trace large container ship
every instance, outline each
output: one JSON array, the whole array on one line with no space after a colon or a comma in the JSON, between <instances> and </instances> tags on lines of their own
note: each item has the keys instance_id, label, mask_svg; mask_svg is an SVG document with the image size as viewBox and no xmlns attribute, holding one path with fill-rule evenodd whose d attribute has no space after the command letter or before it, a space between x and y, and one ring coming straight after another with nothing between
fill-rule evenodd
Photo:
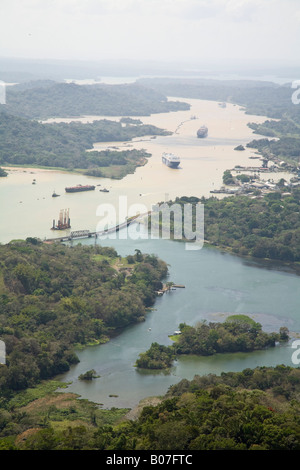
<instances>
[{"instance_id":1,"label":"large container ship","mask_svg":"<svg viewBox=\"0 0 300 470\"><path fill-rule=\"evenodd\" d=\"M78 186L71 187L67 187L66 186L65 191L69 193L78 192L86 191L95 190L95 186L91 185L86 185L84 186L80 185L76 185Z\"/></svg>"},{"instance_id":2,"label":"large container ship","mask_svg":"<svg viewBox=\"0 0 300 470\"><path fill-rule=\"evenodd\" d=\"M165 151L162 155L162 162L166 165L171 168L176 168L179 166L180 162L180 158L177 156L171 153L165 153Z\"/></svg>"},{"instance_id":3,"label":"large container ship","mask_svg":"<svg viewBox=\"0 0 300 470\"><path fill-rule=\"evenodd\" d=\"M200 127L197 132L197 137L199 138L203 138L207 136L208 134L208 128L204 125Z\"/></svg>"}]
</instances>

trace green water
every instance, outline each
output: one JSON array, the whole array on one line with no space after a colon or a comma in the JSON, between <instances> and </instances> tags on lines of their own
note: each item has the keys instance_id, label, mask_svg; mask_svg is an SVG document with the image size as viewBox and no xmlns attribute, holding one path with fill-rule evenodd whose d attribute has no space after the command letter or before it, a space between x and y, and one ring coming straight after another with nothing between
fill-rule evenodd
<instances>
[{"instance_id":1,"label":"green water","mask_svg":"<svg viewBox=\"0 0 300 470\"><path fill-rule=\"evenodd\" d=\"M291 358L293 351L290 341L287 345L252 353L237 353L204 357L186 356L179 359L169 373L160 372L138 371L134 366L139 353L143 352L155 341L161 344L171 344L169 337L182 321L194 325L198 320L223 321L228 314L239 313L248 315L261 323L265 331L278 331L281 326L286 326L293 332L300 331L299 300L299 276L279 270L276 266L255 263L209 248L193 251L187 251L184 244L167 240L128 240L101 240L102 245L114 246L120 255L133 254L136 247L143 252L156 254L169 264L169 280L185 285L185 289L177 289L157 298L154 310L148 314L145 322L128 327L125 331L105 345L88 348L78 353L81 362L60 378L73 384L67 389L106 407L132 407L145 397L164 394L170 386L183 378L192 379L195 374L203 375L209 373L219 374L223 371L237 371L262 365L271 366L278 364L293 365ZM77 376L93 367L101 377L89 383L79 381ZM81 243L96 243L90 239ZM108 395L119 395L112 398Z\"/></svg>"}]
</instances>

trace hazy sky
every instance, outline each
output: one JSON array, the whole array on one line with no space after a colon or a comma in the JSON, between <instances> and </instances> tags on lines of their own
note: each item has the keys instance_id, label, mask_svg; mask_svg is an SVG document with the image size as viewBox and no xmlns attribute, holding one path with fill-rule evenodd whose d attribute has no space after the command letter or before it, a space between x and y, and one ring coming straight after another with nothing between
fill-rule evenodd
<instances>
[{"instance_id":1,"label":"hazy sky","mask_svg":"<svg viewBox=\"0 0 300 470\"><path fill-rule=\"evenodd\" d=\"M75 59L114 59L185 60L245 59L263 61L297 61L300 56L300 0L0 0L0 57L11 57Z\"/></svg>"}]
</instances>

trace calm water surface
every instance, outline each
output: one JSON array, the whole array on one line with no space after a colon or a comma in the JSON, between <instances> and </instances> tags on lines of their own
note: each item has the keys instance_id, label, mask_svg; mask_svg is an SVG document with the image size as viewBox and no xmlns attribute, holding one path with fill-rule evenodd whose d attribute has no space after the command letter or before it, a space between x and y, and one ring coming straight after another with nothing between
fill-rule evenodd
<instances>
[{"instance_id":1,"label":"calm water surface","mask_svg":"<svg viewBox=\"0 0 300 470\"><path fill-rule=\"evenodd\" d=\"M145 322L128 327L123 333L104 345L88 348L78 353L81 362L60 378L64 381L73 382L67 390L75 392L108 408L113 406L133 408L141 399L150 396L164 394L170 385L175 384L183 378L192 379L195 374L203 375L209 373L219 374L223 371L239 371L250 366L282 364L292 365L291 358L292 353L291 344L249 354L245 353L217 355L209 357L184 356L177 361L169 374L138 371L134 366L139 353L143 352L155 341L161 344L172 344L168 335L173 333L182 321L193 325L204 318L210 321L223 321L228 314L239 313L248 315L261 323L265 331L278 331L281 326L286 326L292 331L300 331L299 304L299 278L295 275L251 262L208 248L196 251L186 251L184 244L165 240L128 240L104 240L100 244L112 246L123 256L132 253L137 248L146 253L156 254L169 264L169 279L177 283L185 285L185 289L177 289L157 299L154 310L149 313ZM89 383L79 381L77 376L93 367L101 377ZM112 398L108 395L119 395ZM90 240L84 243L94 243Z\"/></svg>"}]
</instances>

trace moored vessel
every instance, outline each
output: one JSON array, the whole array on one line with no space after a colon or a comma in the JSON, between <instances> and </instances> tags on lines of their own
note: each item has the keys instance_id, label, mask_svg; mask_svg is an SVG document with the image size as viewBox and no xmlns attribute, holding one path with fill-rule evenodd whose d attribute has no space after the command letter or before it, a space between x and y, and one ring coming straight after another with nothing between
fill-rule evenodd
<instances>
[{"instance_id":1,"label":"moored vessel","mask_svg":"<svg viewBox=\"0 0 300 470\"><path fill-rule=\"evenodd\" d=\"M65 191L69 193L78 192L94 190L96 186L90 185L81 186L83 185L76 185L78 186L71 187L67 187L66 186Z\"/></svg>"},{"instance_id":2,"label":"moored vessel","mask_svg":"<svg viewBox=\"0 0 300 470\"><path fill-rule=\"evenodd\" d=\"M203 138L207 136L208 134L208 128L204 125L200 127L197 132L197 137L199 138Z\"/></svg>"}]
</instances>

